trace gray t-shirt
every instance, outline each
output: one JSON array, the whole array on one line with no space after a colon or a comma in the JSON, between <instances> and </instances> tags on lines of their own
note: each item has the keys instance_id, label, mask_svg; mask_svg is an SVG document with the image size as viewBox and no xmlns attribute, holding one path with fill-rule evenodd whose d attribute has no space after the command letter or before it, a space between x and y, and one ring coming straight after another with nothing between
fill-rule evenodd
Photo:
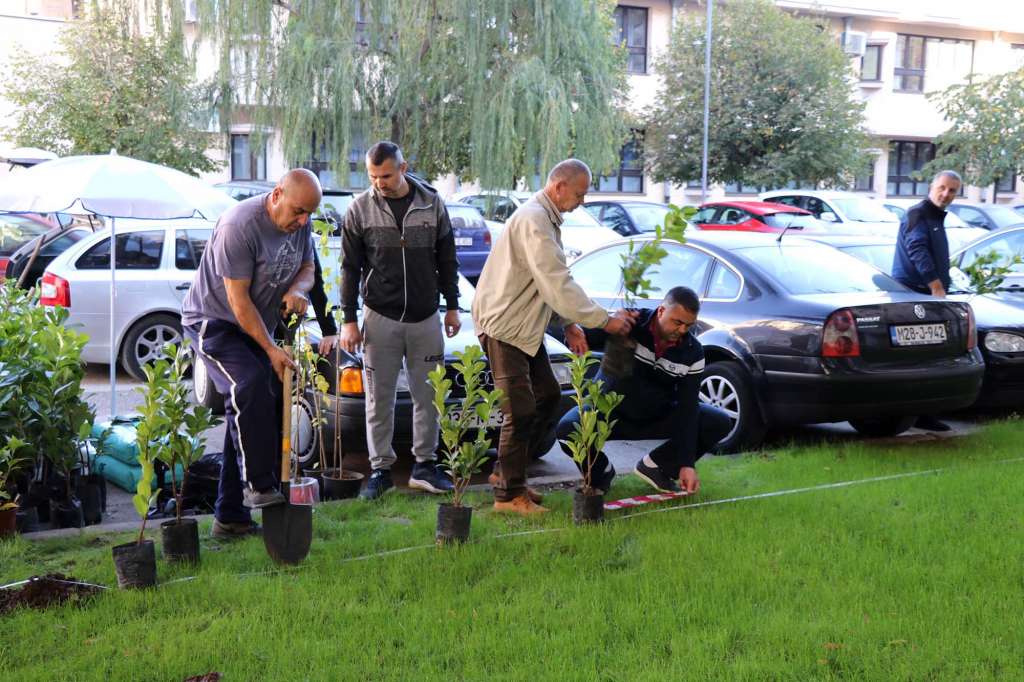
<instances>
[{"instance_id":1,"label":"gray t-shirt","mask_svg":"<svg viewBox=\"0 0 1024 682\"><path fill-rule=\"evenodd\" d=\"M211 240L204 253L192 284L182 304L182 323L186 325L197 324L206 319L220 320L239 324L229 304L223 279L250 280L250 297L271 334L276 327L283 297L303 264L313 261L311 224L290 235L278 229L271 220L264 203L268 195L264 194L241 201L223 214L216 225Z\"/></svg>"}]
</instances>

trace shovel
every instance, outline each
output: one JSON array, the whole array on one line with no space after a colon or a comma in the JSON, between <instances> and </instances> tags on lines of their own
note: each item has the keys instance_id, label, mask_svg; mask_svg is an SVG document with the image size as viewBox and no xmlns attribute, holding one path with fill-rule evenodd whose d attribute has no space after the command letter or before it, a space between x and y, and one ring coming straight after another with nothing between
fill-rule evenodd
<instances>
[{"instance_id":1,"label":"shovel","mask_svg":"<svg viewBox=\"0 0 1024 682\"><path fill-rule=\"evenodd\" d=\"M266 550L274 562L280 564L295 565L299 563L308 555L312 537L312 505L292 504L290 492L292 386L293 369L289 366L284 369L283 390L283 414L281 460L281 491L286 501L282 504L265 508L263 512L263 536ZM285 349L290 352L290 346Z\"/></svg>"}]
</instances>

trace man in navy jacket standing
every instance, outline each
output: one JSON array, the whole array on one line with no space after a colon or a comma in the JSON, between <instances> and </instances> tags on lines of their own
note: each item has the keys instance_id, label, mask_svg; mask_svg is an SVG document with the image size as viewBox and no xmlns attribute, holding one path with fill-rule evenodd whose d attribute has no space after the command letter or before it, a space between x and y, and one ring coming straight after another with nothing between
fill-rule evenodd
<instances>
[{"instance_id":1,"label":"man in navy jacket standing","mask_svg":"<svg viewBox=\"0 0 1024 682\"><path fill-rule=\"evenodd\" d=\"M912 290L942 298L946 296L950 283L950 267L949 248L944 223L947 208L959 193L962 185L961 177L955 171L945 170L938 173L931 182L928 198L908 210L901 222L892 270L893 277ZM917 428L936 431L949 431L950 427L933 416L924 415L914 424Z\"/></svg>"}]
</instances>

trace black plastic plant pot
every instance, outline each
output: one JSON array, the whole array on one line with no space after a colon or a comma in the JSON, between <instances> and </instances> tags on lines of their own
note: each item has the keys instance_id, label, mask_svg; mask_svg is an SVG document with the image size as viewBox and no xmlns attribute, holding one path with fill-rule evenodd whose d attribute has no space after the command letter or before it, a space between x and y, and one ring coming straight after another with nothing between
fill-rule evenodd
<instances>
[{"instance_id":1,"label":"black plastic plant pot","mask_svg":"<svg viewBox=\"0 0 1024 682\"><path fill-rule=\"evenodd\" d=\"M581 525L604 522L604 495L595 493L588 494L582 489L576 488L573 498L573 520L576 525Z\"/></svg>"},{"instance_id":2,"label":"black plastic plant pot","mask_svg":"<svg viewBox=\"0 0 1024 682\"><path fill-rule=\"evenodd\" d=\"M616 378L622 378L632 375L636 343L632 339L611 335L606 342L600 368L605 375Z\"/></svg>"},{"instance_id":3,"label":"black plastic plant pot","mask_svg":"<svg viewBox=\"0 0 1024 682\"><path fill-rule=\"evenodd\" d=\"M81 478L76 492L81 500L84 522L87 526L101 523L103 508L103 492L100 477L93 475Z\"/></svg>"},{"instance_id":4,"label":"black plastic plant pot","mask_svg":"<svg viewBox=\"0 0 1024 682\"><path fill-rule=\"evenodd\" d=\"M54 528L81 528L85 526L82 502L74 496L69 499L63 500L51 500L49 514L51 526Z\"/></svg>"},{"instance_id":5,"label":"black plastic plant pot","mask_svg":"<svg viewBox=\"0 0 1024 682\"><path fill-rule=\"evenodd\" d=\"M156 566L155 545L152 540L145 540L140 544L133 542L116 546L112 548L113 559L119 588L128 589L152 587L156 584Z\"/></svg>"},{"instance_id":6,"label":"black plastic plant pot","mask_svg":"<svg viewBox=\"0 0 1024 682\"><path fill-rule=\"evenodd\" d=\"M190 518L185 518L180 521L174 520L165 521L161 524L162 554L167 561L177 562L198 563L200 559L200 547L197 520Z\"/></svg>"},{"instance_id":7,"label":"black plastic plant pot","mask_svg":"<svg viewBox=\"0 0 1024 682\"><path fill-rule=\"evenodd\" d=\"M362 473L345 470L340 472L335 468L330 468L323 471L322 477L321 500L332 500L351 499L357 497L364 477Z\"/></svg>"},{"instance_id":8,"label":"black plastic plant pot","mask_svg":"<svg viewBox=\"0 0 1024 682\"><path fill-rule=\"evenodd\" d=\"M438 545L459 544L466 542L469 538L472 514L472 507L466 506L455 506L449 503L441 503L438 508L436 532L435 538Z\"/></svg>"},{"instance_id":9,"label":"black plastic plant pot","mask_svg":"<svg viewBox=\"0 0 1024 682\"><path fill-rule=\"evenodd\" d=\"M7 509L0 510L0 538L3 538L15 535L17 527L17 515L18 509L14 506Z\"/></svg>"},{"instance_id":10,"label":"black plastic plant pot","mask_svg":"<svg viewBox=\"0 0 1024 682\"><path fill-rule=\"evenodd\" d=\"M18 508L16 515L16 527L18 533L27 533L38 532L40 521L37 507Z\"/></svg>"}]
</instances>

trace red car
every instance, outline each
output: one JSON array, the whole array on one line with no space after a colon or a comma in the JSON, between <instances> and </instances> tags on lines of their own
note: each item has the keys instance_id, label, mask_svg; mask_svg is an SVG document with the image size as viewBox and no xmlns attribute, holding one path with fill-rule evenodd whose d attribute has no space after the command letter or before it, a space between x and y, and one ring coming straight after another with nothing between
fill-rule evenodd
<instances>
[{"instance_id":1,"label":"red car","mask_svg":"<svg viewBox=\"0 0 1024 682\"><path fill-rule=\"evenodd\" d=\"M824 231L811 212L793 206L761 201L719 201L704 204L691 220L702 230L724 230L775 233L780 233L787 227L807 233Z\"/></svg>"}]
</instances>

